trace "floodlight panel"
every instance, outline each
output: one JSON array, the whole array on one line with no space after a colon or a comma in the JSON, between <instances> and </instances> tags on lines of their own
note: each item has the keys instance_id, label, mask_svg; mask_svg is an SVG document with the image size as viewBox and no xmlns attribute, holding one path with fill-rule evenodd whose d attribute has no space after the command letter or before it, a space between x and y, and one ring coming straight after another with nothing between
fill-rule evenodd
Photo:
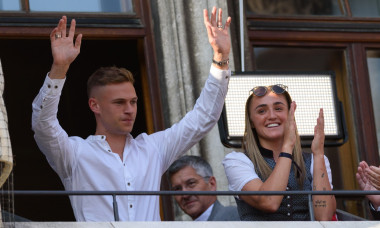
<instances>
[{"instance_id":1,"label":"floodlight panel","mask_svg":"<svg viewBox=\"0 0 380 228\"><path fill-rule=\"evenodd\" d=\"M339 130L336 109L333 77L329 74L304 74L300 75L284 74L280 75L268 74L255 74L253 75L233 75L230 80L229 87L225 102L227 124L229 137L241 137L244 135L245 121L245 103L250 94L250 90L256 86L266 86L278 84L282 84L288 86L288 92L297 105L295 115L298 131L301 136L314 136L314 128L316 124L320 109L323 107L325 127L325 136L339 136Z\"/></svg>"}]
</instances>

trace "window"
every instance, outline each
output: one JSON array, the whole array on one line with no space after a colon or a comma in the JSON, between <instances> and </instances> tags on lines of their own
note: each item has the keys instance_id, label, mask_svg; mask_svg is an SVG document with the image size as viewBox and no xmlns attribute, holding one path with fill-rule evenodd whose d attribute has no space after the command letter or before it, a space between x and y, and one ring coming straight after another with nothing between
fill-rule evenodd
<instances>
[{"instance_id":1,"label":"window","mask_svg":"<svg viewBox=\"0 0 380 228\"><path fill-rule=\"evenodd\" d=\"M349 2L352 14L355 17L380 17L380 1L378 0L364 0L366 1L360 0L349 0Z\"/></svg>"},{"instance_id":2,"label":"window","mask_svg":"<svg viewBox=\"0 0 380 228\"><path fill-rule=\"evenodd\" d=\"M30 8L30 12L38 12L36 11L45 12L92 12L115 13L128 13L133 12L132 0L79 0L81 1L75 0L64 0L66 1L58 0L48 0L50 1L42 0L29 0Z\"/></svg>"},{"instance_id":3,"label":"window","mask_svg":"<svg viewBox=\"0 0 380 228\"><path fill-rule=\"evenodd\" d=\"M248 0L247 3L248 9L248 13L251 13L259 15L333 15L335 16L344 15L343 7L341 0L284 0L280 1L276 0Z\"/></svg>"},{"instance_id":4,"label":"window","mask_svg":"<svg viewBox=\"0 0 380 228\"><path fill-rule=\"evenodd\" d=\"M21 10L21 6L20 1L10 0L0 0L0 10L3 11L17 11Z\"/></svg>"},{"instance_id":5,"label":"window","mask_svg":"<svg viewBox=\"0 0 380 228\"><path fill-rule=\"evenodd\" d=\"M376 130L377 134L377 141L379 149L379 154L380 152L380 104L377 100L380 96L380 79L379 75L380 69L380 51L378 50L368 50L367 53L367 60L368 68L370 79L370 88L372 100L375 119Z\"/></svg>"},{"instance_id":6,"label":"window","mask_svg":"<svg viewBox=\"0 0 380 228\"><path fill-rule=\"evenodd\" d=\"M91 13L95 13L99 12L106 13L134 13L133 0L79 0L64 0L66 1L58 0L18 0L20 1L12 0L0 0L0 11L13 11L36 12L70 12Z\"/></svg>"}]
</instances>

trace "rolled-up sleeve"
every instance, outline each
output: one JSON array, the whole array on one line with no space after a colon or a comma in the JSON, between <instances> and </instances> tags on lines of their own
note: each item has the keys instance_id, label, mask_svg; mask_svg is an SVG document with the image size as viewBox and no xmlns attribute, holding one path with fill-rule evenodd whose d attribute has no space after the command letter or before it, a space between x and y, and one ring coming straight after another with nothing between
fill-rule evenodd
<instances>
[{"instance_id":1,"label":"rolled-up sleeve","mask_svg":"<svg viewBox=\"0 0 380 228\"><path fill-rule=\"evenodd\" d=\"M333 188L332 179L332 175L330 165L328 158L324 155L324 157L325 165L329 180L331 188L332 190ZM313 155L311 161L311 166L310 171L312 178L313 176L313 172L314 162Z\"/></svg>"},{"instance_id":2,"label":"rolled-up sleeve","mask_svg":"<svg viewBox=\"0 0 380 228\"><path fill-rule=\"evenodd\" d=\"M222 162L225 170L229 185L229 190L234 191L241 191L244 186L250 181L254 179L259 178L255 171L253 163L250 160L246 155L240 152L232 152L227 154Z\"/></svg>"}]
</instances>

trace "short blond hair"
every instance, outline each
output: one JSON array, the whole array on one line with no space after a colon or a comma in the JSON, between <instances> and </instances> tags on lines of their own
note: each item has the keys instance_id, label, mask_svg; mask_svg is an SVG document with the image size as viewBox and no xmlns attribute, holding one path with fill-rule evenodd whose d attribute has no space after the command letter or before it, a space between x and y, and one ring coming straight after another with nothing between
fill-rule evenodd
<instances>
[{"instance_id":1,"label":"short blond hair","mask_svg":"<svg viewBox=\"0 0 380 228\"><path fill-rule=\"evenodd\" d=\"M134 77L132 73L128 70L124 68L120 68L113 66L111 67L102 67L95 71L89 78L87 82L87 93L89 98L93 89L93 88L99 86L103 86L111 84L118 84L124 82L130 82L134 85Z\"/></svg>"}]
</instances>

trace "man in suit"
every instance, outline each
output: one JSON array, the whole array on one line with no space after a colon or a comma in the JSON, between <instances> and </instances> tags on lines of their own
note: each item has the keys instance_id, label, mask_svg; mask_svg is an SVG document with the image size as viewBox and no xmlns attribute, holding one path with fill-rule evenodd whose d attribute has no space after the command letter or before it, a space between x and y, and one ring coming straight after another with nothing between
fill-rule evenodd
<instances>
[{"instance_id":1,"label":"man in suit","mask_svg":"<svg viewBox=\"0 0 380 228\"><path fill-rule=\"evenodd\" d=\"M168 172L172 190L179 191L216 191L217 186L215 176L214 178L212 169L208 162L202 158L197 156L183 156L177 160L169 167ZM225 207L218 201L216 195L175 195L174 198L183 211L191 217L195 221L239 221L240 219L236 207L231 206Z\"/></svg>"}]
</instances>

